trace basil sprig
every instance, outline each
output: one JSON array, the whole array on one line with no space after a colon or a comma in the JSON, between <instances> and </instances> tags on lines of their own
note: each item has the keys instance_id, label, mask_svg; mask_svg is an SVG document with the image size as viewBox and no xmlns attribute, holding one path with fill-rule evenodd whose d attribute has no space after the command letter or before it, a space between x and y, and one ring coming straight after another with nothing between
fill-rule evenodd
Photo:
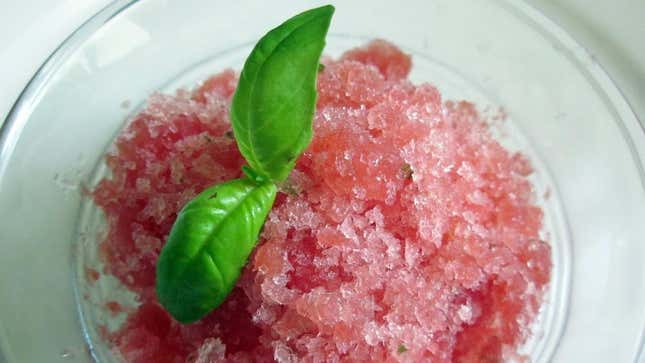
<instances>
[{"instance_id":1,"label":"basil sprig","mask_svg":"<svg viewBox=\"0 0 645 363\"><path fill-rule=\"evenodd\" d=\"M325 38L334 10L333 6L329 5L310 10L295 16L269 32L258 42L245 62L231 108L231 119L237 145L249 165L243 168L246 177L210 187L186 204L179 213L158 260L156 286L159 302L178 322L187 323L196 321L220 305L233 288L249 256L256 244L259 233L276 197L277 188L275 183L284 181L293 168L297 159L311 141L313 116L316 102L316 78L319 66L319 59L325 44Z\"/></svg>"}]
</instances>

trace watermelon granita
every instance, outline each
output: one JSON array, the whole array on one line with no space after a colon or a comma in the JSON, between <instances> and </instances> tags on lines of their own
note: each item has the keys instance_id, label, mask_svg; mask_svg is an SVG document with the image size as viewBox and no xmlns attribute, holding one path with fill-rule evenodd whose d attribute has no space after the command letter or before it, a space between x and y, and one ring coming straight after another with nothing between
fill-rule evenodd
<instances>
[{"instance_id":1,"label":"watermelon granita","mask_svg":"<svg viewBox=\"0 0 645 363\"><path fill-rule=\"evenodd\" d=\"M101 181L93 192L94 201L104 210L109 230L100 247L105 274L112 275L138 296L138 307L131 309L112 303L110 311L128 315L124 324L114 332L102 329L114 352L128 362L497 362L516 355L517 349L529 336L551 274L550 244L540 239L543 213L534 203L533 189L527 177L533 170L525 156L505 150L492 136L486 121L471 103L444 101L436 88L428 84L415 85L406 79L411 67L410 57L388 42L375 41L347 52L337 60L326 59L318 78L318 98L313 141L283 185L264 227L260 240L233 292L220 307L196 323L185 325L175 322L157 302L155 292L155 264L179 209L205 187L241 176L242 159L230 130L229 107L238 75L229 69L208 79L194 92L180 90L174 95L152 95L146 108L138 114L118 137L106 160L113 176Z\"/></svg>"}]
</instances>

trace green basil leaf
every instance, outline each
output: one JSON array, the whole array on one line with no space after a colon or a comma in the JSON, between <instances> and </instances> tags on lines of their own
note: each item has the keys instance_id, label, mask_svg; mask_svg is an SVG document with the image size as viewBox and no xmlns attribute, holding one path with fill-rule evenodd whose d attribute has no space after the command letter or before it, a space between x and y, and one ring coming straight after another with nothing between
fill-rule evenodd
<instances>
[{"instance_id":1,"label":"green basil leaf","mask_svg":"<svg viewBox=\"0 0 645 363\"><path fill-rule=\"evenodd\" d=\"M208 188L184 206L177 218L158 260L156 288L159 301L172 316L179 321L185 323L196 321L221 304L234 286L249 255L255 246L262 226L274 202L277 188L273 183L258 184L246 178L231 181Z\"/></svg>"},{"instance_id":2,"label":"green basil leaf","mask_svg":"<svg viewBox=\"0 0 645 363\"><path fill-rule=\"evenodd\" d=\"M240 150L250 166L259 174L273 181L284 181L294 166L296 160L309 144L312 136L312 123L317 96L316 89L316 80L319 67L319 59L325 44L325 38L334 10L334 6L328 5L304 12L288 20L268 33L258 42L246 61L232 102L231 117L234 133Z\"/></svg>"}]
</instances>

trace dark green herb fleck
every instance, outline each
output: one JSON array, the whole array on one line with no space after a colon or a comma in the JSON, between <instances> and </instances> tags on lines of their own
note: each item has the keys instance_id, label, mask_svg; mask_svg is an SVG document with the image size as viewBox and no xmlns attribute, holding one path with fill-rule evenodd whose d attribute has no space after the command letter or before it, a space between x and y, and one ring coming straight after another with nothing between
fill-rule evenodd
<instances>
[{"instance_id":1,"label":"dark green herb fleck","mask_svg":"<svg viewBox=\"0 0 645 363\"><path fill-rule=\"evenodd\" d=\"M278 183L279 191L291 196L295 196L299 195L302 191L301 187L289 179L288 179L283 182L279 184Z\"/></svg>"},{"instance_id":2,"label":"dark green herb fleck","mask_svg":"<svg viewBox=\"0 0 645 363\"><path fill-rule=\"evenodd\" d=\"M401 168L402 175L404 179L408 180L412 180L413 173L414 173L412 168L410 164L406 163L404 163Z\"/></svg>"}]
</instances>

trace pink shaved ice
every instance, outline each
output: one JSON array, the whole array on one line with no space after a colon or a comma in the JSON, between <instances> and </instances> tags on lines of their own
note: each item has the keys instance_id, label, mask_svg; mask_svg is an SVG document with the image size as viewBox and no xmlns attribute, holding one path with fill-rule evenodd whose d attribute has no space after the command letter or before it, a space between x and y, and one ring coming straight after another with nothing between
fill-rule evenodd
<instances>
[{"instance_id":1,"label":"pink shaved ice","mask_svg":"<svg viewBox=\"0 0 645 363\"><path fill-rule=\"evenodd\" d=\"M212 77L194 92L180 91L175 95L155 94L115 141L115 149L106 158L113 176L100 182L92 194L97 204L104 210L110 230L99 247L106 271L138 295L140 305L117 331L105 337L128 362L497 362L527 339L550 278L551 260L549 244L541 239L542 211L533 203L533 188L526 177L533 171L526 157L503 148L491 135L487 124L471 103L444 101L434 85L415 85L406 79L411 67L410 57L383 40L345 53L339 60L328 60L318 79L318 101L312 142L278 196L258 244L233 293L221 307L197 323L185 326L173 320L157 302L154 288L156 260L179 209L198 192L212 184L239 177L243 160L231 135L228 110L238 77L230 69Z\"/></svg>"}]
</instances>

